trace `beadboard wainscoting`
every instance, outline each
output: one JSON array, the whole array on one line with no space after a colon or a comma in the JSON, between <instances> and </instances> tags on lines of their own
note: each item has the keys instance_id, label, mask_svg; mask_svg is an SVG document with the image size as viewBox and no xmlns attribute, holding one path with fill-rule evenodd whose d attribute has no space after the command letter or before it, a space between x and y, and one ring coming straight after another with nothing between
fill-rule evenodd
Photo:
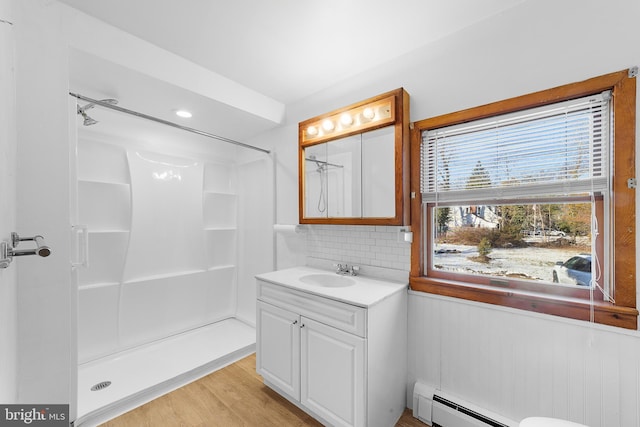
<instances>
[{"instance_id":1,"label":"beadboard wainscoting","mask_svg":"<svg viewBox=\"0 0 640 427\"><path fill-rule=\"evenodd\" d=\"M640 334L636 331L630 331L561 318L410 291L409 303L408 396L411 403L412 388L417 379L443 391L515 420L531 416L545 416L566 419L593 427L621 427L640 426Z\"/></svg>"}]
</instances>

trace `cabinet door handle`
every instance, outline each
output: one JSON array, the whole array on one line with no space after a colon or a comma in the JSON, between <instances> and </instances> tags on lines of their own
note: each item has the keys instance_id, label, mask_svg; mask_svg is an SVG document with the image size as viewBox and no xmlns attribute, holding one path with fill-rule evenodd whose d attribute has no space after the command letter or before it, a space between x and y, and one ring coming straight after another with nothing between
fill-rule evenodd
<instances>
[{"instance_id":1,"label":"cabinet door handle","mask_svg":"<svg viewBox=\"0 0 640 427\"><path fill-rule=\"evenodd\" d=\"M293 325L297 324L298 322L296 319L293 323Z\"/></svg>"},{"instance_id":2,"label":"cabinet door handle","mask_svg":"<svg viewBox=\"0 0 640 427\"><path fill-rule=\"evenodd\" d=\"M301 324L300 328L304 328L305 326L305 324Z\"/></svg>"}]
</instances>

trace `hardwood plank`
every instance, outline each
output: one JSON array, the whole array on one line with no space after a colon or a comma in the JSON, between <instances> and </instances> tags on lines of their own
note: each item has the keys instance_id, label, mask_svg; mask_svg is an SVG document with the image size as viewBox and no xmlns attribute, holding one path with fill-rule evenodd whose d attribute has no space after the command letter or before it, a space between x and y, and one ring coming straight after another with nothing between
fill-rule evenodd
<instances>
[{"instance_id":1,"label":"hardwood plank","mask_svg":"<svg viewBox=\"0 0 640 427\"><path fill-rule=\"evenodd\" d=\"M258 426L262 427L321 426L321 424L281 396L263 384L262 379L255 371L255 353L237 362L152 401L101 425L101 427L213 427ZM395 427L424 427L427 425L411 417L411 411L407 409Z\"/></svg>"},{"instance_id":2,"label":"hardwood plank","mask_svg":"<svg viewBox=\"0 0 640 427\"><path fill-rule=\"evenodd\" d=\"M420 421L412 416L412 410L407 408L401 417L396 424L395 427L430 427L430 426Z\"/></svg>"}]
</instances>

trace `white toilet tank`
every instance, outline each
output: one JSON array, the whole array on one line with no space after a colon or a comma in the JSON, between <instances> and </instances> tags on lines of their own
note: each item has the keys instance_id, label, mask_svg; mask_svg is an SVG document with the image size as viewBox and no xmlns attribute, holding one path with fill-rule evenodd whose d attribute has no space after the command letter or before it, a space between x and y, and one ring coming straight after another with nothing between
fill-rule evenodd
<instances>
[{"instance_id":1,"label":"white toilet tank","mask_svg":"<svg viewBox=\"0 0 640 427\"><path fill-rule=\"evenodd\" d=\"M564 420L552 418L542 417L530 417L525 419L524 419L519 423L519 427L589 427L582 424Z\"/></svg>"}]
</instances>

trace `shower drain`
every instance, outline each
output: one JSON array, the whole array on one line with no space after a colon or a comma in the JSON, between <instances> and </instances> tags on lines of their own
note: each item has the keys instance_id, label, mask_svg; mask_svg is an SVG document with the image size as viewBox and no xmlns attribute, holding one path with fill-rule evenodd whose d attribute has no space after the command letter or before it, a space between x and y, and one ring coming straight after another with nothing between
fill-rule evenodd
<instances>
[{"instance_id":1,"label":"shower drain","mask_svg":"<svg viewBox=\"0 0 640 427\"><path fill-rule=\"evenodd\" d=\"M111 385L111 381L103 381L91 387L91 391L98 391L103 389Z\"/></svg>"}]
</instances>

